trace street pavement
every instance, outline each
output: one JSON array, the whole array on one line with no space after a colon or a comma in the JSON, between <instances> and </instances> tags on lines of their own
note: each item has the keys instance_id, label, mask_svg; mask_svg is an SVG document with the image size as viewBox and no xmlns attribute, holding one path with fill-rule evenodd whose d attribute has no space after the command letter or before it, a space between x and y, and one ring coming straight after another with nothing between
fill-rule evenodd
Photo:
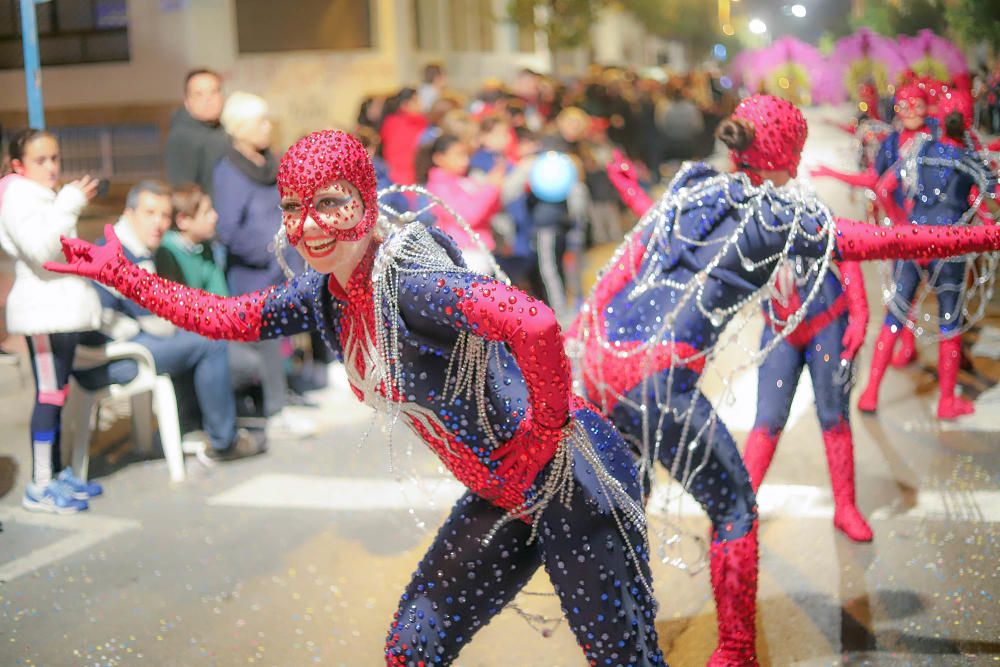
<instances>
[{"instance_id":1,"label":"street pavement","mask_svg":"<svg viewBox=\"0 0 1000 667\"><path fill-rule=\"evenodd\" d=\"M296 408L318 423L317 436L273 440L266 456L207 468L189 456L186 482L171 484L163 458L140 456L130 449L127 418L96 436L92 469L106 491L83 516L55 517L24 512L19 504L31 470L27 434L32 382L26 363L0 365L0 545L0 665L345 665L381 665L383 640L401 591L459 489L429 453L400 426L389 437L334 373L332 387L314 395L320 408ZM854 544L833 530L830 485L810 386L804 377L793 413L760 496L761 571L757 621L759 654L764 665L1000 665L1000 400L983 394L977 417L945 426L935 421L934 346L921 348L921 364L903 371L889 370L878 416L853 415L856 446L858 503L876 532L872 544ZM655 588L660 604L656 625L671 665L704 665L715 644L715 613L704 553L708 522L694 503L665 482L649 507ZM472 640L455 664L465 667L519 666L558 667L585 664L544 575L538 575L515 602ZM820 121L829 111L811 112L811 133L802 174L815 163L849 166L853 154L849 139ZM754 372L735 375L737 403L719 407L739 442L751 425L756 396ZM837 214L861 217L863 201L838 185L816 184ZM877 269L866 270L873 322L858 368L866 369L880 316ZM738 364L741 346L754 349L760 330L750 326L719 364ZM665 540L680 531L678 544Z\"/></svg>"}]
</instances>

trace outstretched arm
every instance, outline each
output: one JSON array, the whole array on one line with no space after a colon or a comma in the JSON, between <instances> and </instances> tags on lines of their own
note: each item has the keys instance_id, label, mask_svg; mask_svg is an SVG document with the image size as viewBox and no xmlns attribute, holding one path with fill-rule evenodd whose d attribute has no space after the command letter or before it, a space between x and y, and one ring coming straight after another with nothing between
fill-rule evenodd
<instances>
[{"instance_id":1,"label":"outstretched arm","mask_svg":"<svg viewBox=\"0 0 1000 667\"><path fill-rule=\"evenodd\" d=\"M862 271L859 263L852 261L841 261L839 265L841 283L843 287L847 304L848 322L842 341L843 346L842 359L852 360L864 342L869 318L869 311Z\"/></svg>"},{"instance_id":2,"label":"outstretched arm","mask_svg":"<svg viewBox=\"0 0 1000 667\"><path fill-rule=\"evenodd\" d=\"M826 166L821 166L814 169L810 170L809 175L814 178L833 178L852 186L866 188L870 189L875 187L879 177L877 172L873 169L862 172L852 173L839 171Z\"/></svg>"},{"instance_id":3,"label":"outstretched arm","mask_svg":"<svg viewBox=\"0 0 1000 667\"><path fill-rule=\"evenodd\" d=\"M606 165L607 175L619 194L622 200L637 216L642 217L654 202L645 192L639 184L637 171L634 165L619 151L615 149L611 162Z\"/></svg>"},{"instance_id":4,"label":"outstretched arm","mask_svg":"<svg viewBox=\"0 0 1000 667\"><path fill-rule=\"evenodd\" d=\"M887 227L877 227L859 221L836 217L836 254L838 259L844 260L865 261L887 259L914 259L921 260L938 259L972 253L992 252L1000 249L1000 227L993 225L962 226L898 225Z\"/></svg>"},{"instance_id":5,"label":"outstretched arm","mask_svg":"<svg viewBox=\"0 0 1000 667\"><path fill-rule=\"evenodd\" d=\"M252 341L283 336L316 328L312 299L317 292L307 277L279 288L272 288L237 297L222 297L199 290L188 288L148 272L129 262L112 227L108 224L105 228L106 245L99 246L77 239L62 239L66 264L48 262L44 267L52 272L74 274L89 278L108 286L155 314L168 320L180 327L213 339ZM312 281L320 279L317 273Z\"/></svg>"}]
</instances>

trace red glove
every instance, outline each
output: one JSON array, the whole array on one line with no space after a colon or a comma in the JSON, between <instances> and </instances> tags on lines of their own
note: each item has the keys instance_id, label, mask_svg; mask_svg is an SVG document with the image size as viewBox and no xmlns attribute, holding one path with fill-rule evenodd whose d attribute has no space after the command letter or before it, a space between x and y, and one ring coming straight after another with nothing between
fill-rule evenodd
<instances>
[{"instance_id":1,"label":"red glove","mask_svg":"<svg viewBox=\"0 0 1000 667\"><path fill-rule=\"evenodd\" d=\"M67 263L47 262L43 265L44 269L57 273L72 274L96 280L101 283L110 285L113 278L124 266L132 266L124 256L121 244L113 228L109 223L104 229L106 244L101 246L76 238L61 237L62 250Z\"/></svg>"},{"instance_id":2,"label":"red glove","mask_svg":"<svg viewBox=\"0 0 1000 667\"><path fill-rule=\"evenodd\" d=\"M898 177L894 170L889 170L880 178L874 189L877 202L893 225L904 225L909 223L909 216L897 203L894 195L899 186Z\"/></svg>"},{"instance_id":3,"label":"red glove","mask_svg":"<svg viewBox=\"0 0 1000 667\"><path fill-rule=\"evenodd\" d=\"M264 305L274 288L236 297L222 297L175 283L144 270L127 260L112 225L105 225L106 245L99 246L77 239L62 238L63 252L68 263L47 262L44 266L48 271L77 275L93 279L112 288L154 314L170 321L181 328L215 339L255 341L260 339Z\"/></svg>"},{"instance_id":4,"label":"red glove","mask_svg":"<svg viewBox=\"0 0 1000 667\"><path fill-rule=\"evenodd\" d=\"M843 351L840 358L848 360L852 360L864 342L869 318L869 312L863 277L859 262L844 261L839 263L841 279L847 304L848 323L842 339Z\"/></svg>"},{"instance_id":5,"label":"red glove","mask_svg":"<svg viewBox=\"0 0 1000 667\"><path fill-rule=\"evenodd\" d=\"M492 452L491 459L500 462L495 473L506 485L513 484L517 488L526 488L531 485L539 473L555 454L563 437L562 428L549 428L535 422L529 413L522 421L517 431L511 439Z\"/></svg>"},{"instance_id":6,"label":"red glove","mask_svg":"<svg viewBox=\"0 0 1000 667\"><path fill-rule=\"evenodd\" d=\"M612 161L606 165L607 175L619 194L622 200L637 216L641 217L653 205L653 201L645 192L639 184L637 169L619 150L614 150Z\"/></svg>"}]
</instances>

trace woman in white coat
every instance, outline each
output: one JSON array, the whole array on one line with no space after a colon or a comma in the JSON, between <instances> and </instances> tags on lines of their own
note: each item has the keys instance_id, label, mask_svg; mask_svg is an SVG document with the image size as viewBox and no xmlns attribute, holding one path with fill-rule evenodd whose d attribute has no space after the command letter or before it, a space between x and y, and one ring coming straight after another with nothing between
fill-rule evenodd
<instances>
[{"instance_id":1,"label":"woman in white coat","mask_svg":"<svg viewBox=\"0 0 1000 667\"><path fill-rule=\"evenodd\" d=\"M11 173L0 179L0 245L15 261L15 279L6 307L7 328L10 333L24 335L27 340L36 384L36 397L30 425L33 458L32 479L26 490L22 504L26 509L63 514L75 513L88 508L88 498L102 493L100 485L79 480L69 468L62 469L59 443L61 410L65 400L76 347L81 332L97 329L100 322L100 303L94 288L84 279L52 273L42 268L43 263L60 257L60 236L76 237L78 218L84 207L97 193L98 180L85 176L56 190L61 169L58 143L53 135L40 130L24 130L11 137L8 153Z\"/></svg>"}]
</instances>

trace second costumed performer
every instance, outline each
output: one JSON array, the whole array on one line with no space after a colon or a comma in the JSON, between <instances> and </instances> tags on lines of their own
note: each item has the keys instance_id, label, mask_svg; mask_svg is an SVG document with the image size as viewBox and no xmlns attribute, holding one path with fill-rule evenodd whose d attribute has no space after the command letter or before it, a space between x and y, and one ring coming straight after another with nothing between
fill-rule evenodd
<instances>
[{"instance_id":1,"label":"second costumed performer","mask_svg":"<svg viewBox=\"0 0 1000 667\"><path fill-rule=\"evenodd\" d=\"M806 119L793 104L773 96L757 95L744 99L719 129L719 137L730 149L734 172L722 173L705 164L687 163L655 204L614 168L608 174L619 184L629 206L645 214L606 265L567 336L581 369L582 388L639 451L642 471L650 477L657 461L704 507L714 526L709 554L711 577L717 605L719 642L709 664L715 667L756 665L754 623L758 565L757 516L752 484L732 436L702 391L703 372L722 349L737 342L732 325L744 326L750 319L739 317L745 307L773 293L785 298L785 310L769 309L770 320L782 326L749 361L759 362L803 325L821 328L825 287L830 264L892 258L933 258L992 248L1000 244L1000 229L991 225L960 228L883 228L835 217L813 194L793 183L807 134ZM792 287L779 287L784 266L802 261L800 296L792 308ZM839 491L841 518L849 513L865 528L844 483ZM851 464L849 448L841 441L835 466Z\"/></svg>"},{"instance_id":2,"label":"second costumed performer","mask_svg":"<svg viewBox=\"0 0 1000 667\"><path fill-rule=\"evenodd\" d=\"M351 386L359 399L411 427L466 488L415 572L391 624L384 653L388 665L450 665L464 645L508 603L544 563L579 645L592 665L664 665L654 625L656 606L651 590L647 541L638 480L630 455L616 430L583 400L572 395L569 365L553 312L542 303L505 284L469 271L449 237L415 222L382 235L377 231L376 172L360 142L343 132L323 131L303 137L282 158L278 178L285 232L311 269L284 285L239 297L223 298L166 281L127 262L110 227L103 247L65 238L66 265L49 265L49 269L94 278L179 326L212 338L254 341L316 330L343 356Z\"/></svg>"}]
</instances>

